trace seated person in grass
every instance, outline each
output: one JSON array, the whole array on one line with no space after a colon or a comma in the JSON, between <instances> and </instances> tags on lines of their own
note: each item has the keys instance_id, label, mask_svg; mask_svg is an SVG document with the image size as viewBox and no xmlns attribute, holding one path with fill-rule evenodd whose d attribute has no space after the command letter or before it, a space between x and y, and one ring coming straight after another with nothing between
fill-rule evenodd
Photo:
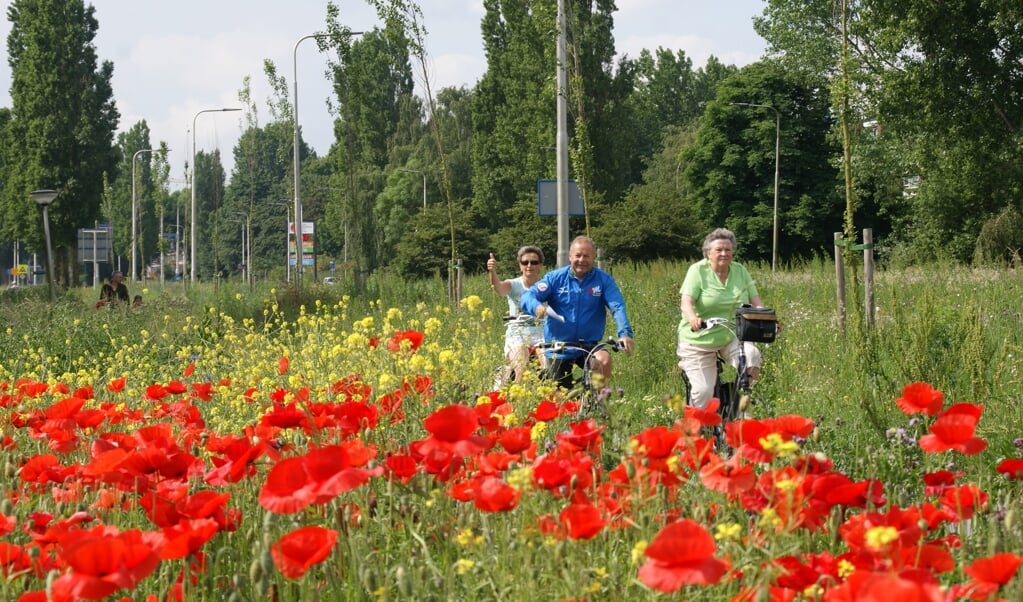
<instances>
[{"instance_id":1,"label":"seated person in grass","mask_svg":"<svg viewBox=\"0 0 1023 602\"><path fill-rule=\"evenodd\" d=\"M100 298L97 303L97 307L101 307L107 305L117 305L121 303L127 304L130 299L129 293L127 288L123 281L123 274L119 271L115 271L111 276L109 282L103 284L101 289Z\"/></svg>"}]
</instances>

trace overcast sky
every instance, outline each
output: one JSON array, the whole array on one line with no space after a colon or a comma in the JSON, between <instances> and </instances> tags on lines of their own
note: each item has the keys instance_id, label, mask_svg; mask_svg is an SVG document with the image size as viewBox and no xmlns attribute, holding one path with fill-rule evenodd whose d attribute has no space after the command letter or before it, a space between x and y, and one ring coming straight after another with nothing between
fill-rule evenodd
<instances>
[{"instance_id":1,"label":"overcast sky","mask_svg":"<svg viewBox=\"0 0 1023 602\"><path fill-rule=\"evenodd\" d=\"M114 92L123 131L144 118L148 122L154 147L164 140L171 149L172 189L183 188L184 164L191 157L193 119L196 126L195 148L206 151L219 148L229 174L233 147L240 134L242 113L205 113L196 117L198 110L239 106L238 91L249 75L261 125L270 120L265 101L270 93L263 71L263 59L271 59L290 84L297 79L299 91L298 115L305 140L322 156L333 140L332 119L326 105L331 86L324 76L326 61L311 40L295 45L304 36L324 29L326 1L306 0L93 0L100 29L95 42L99 58L114 63ZM764 0L617 0L614 35L618 53L636 57L642 48L682 50L700 68L712 54L726 64L744 65L759 59L766 43L752 30L752 19L763 11ZM483 14L483 0L422 0L433 90L452 85L472 86L486 69L478 25ZM342 22L356 32L380 25L372 8L362 0L337 0ZM10 68L6 61L0 68L0 106L9 106ZM0 0L4 8L0 28L5 44L10 27L6 13L11 0ZM292 65L297 62L297 78Z\"/></svg>"}]
</instances>

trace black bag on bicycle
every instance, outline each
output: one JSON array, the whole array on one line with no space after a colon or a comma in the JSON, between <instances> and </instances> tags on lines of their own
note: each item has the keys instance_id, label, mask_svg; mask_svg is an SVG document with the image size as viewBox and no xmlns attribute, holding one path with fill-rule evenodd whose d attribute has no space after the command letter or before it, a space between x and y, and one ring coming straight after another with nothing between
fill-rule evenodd
<instances>
[{"instance_id":1,"label":"black bag on bicycle","mask_svg":"<svg viewBox=\"0 0 1023 602\"><path fill-rule=\"evenodd\" d=\"M758 343L770 343L774 341L779 330L775 310L767 308L740 307L736 312L736 335L739 340Z\"/></svg>"}]
</instances>

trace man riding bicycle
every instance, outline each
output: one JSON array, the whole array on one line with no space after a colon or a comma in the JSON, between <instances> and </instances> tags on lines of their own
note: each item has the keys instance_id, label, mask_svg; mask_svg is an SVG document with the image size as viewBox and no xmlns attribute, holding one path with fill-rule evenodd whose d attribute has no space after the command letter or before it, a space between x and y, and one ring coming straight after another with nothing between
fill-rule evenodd
<instances>
[{"instance_id":1,"label":"man riding bicycle","mask_svg":"<svg viewBox=\"0 0 1023 602\"><path fill-rule=\"evenodd\" d=\"M634 350L633 331L627 317L624 299L616 282L610 274L594 267L595 245L589 237L579 236L571 243L569 255L569 265L547 273L542 279L522 294L521 306L523 311L544 319L544 333L546 342L561 342L577 344L585 348L594 346L603 339L606 323L606 314L609 309L616 324L621 348L630 354ZM545 376L556 381L562 387L569 390L572 386L572 370L575 365L581 366L587 355L583 349L567 349L548 350L549 363ZM603 384L609 382L611 374L611 360L609 351L602 349L592 355L593 371L601 375Z\"/></svg>"}]
</instances>

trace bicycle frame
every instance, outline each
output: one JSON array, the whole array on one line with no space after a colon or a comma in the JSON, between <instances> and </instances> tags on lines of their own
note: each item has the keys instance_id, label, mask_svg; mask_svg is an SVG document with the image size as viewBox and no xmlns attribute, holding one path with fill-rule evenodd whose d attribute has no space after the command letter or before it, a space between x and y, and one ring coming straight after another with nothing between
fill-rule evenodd
<instances>
[{"instance_id":1,"label":"bicycle frame","mask_svg":"<svg viewBox=\"0 0 1023 602\"><path fill-rule=\"evenodd\" d=\"M543 350L549 350L556 354L566 351L579 351L585 353L582 369L582 378L578 383L581 387L582 404L579 411L583 414L591 412L595 409L600 409L606 416L606 409L599 397L599 391L595 390L592 377L593 371L593 360L596 354L602 350L613 351L620 351L622 347L620 342L612 336L593 345L588 345L577 343L556 341L537 346ZM548 358L551 367L556 358Z\"/></svg>"},{"instance_id":2,"label":"bicycle frame","mask_svg":"<svg viewBox=\"0 0 1023 602\"><path fill-rule=\"evenodd\" d=\"M743 396L749 397L750 389L750 376L747 369L747 359L745 349L745 341L739 341L738 350L738 357L735 380L730 382L722 380L725 361L720 355L716 356L717 371L714 392L720 403L718 412L722 417L723 424L739 418L744 408L740 407ZM705 321L704 328L724 327L735 335L735 324L724 318L709 318ZM688 400L691 388L684 371L682 371L682 377L686 385Z\"/></svg>"},{"instance_id":3,"label":"bicycle frame","mask_svg":"<svg viewBox=\"0 0 1023 602\"><path fill-rule=\"evenodd\" d=\"M516 381L515 366L510 362L506 362L497 368L497 374L495 381L494 388L499 389L508 383ZM542 324L538 319L528 314L521 313L515 316L507 315L503 317L503 322L507 325L527 327ZM534 345L529 345L527 350L527 363L542 371L546 368L545 358L540 348Z\"/></svg>"}]
</instances>

